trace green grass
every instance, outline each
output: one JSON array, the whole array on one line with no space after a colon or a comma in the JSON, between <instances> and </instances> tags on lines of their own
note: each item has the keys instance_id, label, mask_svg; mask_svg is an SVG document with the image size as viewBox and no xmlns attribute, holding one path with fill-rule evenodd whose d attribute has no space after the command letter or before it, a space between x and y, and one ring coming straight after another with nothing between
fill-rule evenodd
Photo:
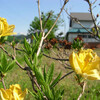
<instances>
[{"instance_id":1,"label":"green grass","mask_svg":"<svg viewBox=\"0 0 100 100\"><path fill-rule=\"evenodd\" d=\"M6 87L9 88L9 85L14 84L20 84L23 91L26 87L27 88L31 91L32 91L32 87L31 82L26 72L22 70L16 65L15 65L13 69L7 73L7 74L4 79L5 81ZM60 86L64 88L65 90L65 91L64 95L63 100L77 100L77 99L79 95L82 90L80 86L77 83L75 79L75 75L74 73L66 77L58 83L58 85L54 88L59 88ZM87 84L85 92L81 99L82 100L99 100L100 98L100 81L88 81ZM71 70L66 69L57 61L47 58L43 56L42 61L41 67L43 68L43 64L44 66L45 64L49 66L53 61L55 64L54 79L55 77L55 76L59 74L60 70L62 72L62 76L70 71ZM25 66L25 63L23 58L24 54L20 52L17 52L17 59L22 66ZM35 100L30 93L28 93L25 100ZM11 53L12 53L12 49L7 46L4 47ZM49 54L48 55L55 57L58 57L54 55L52 51L47 53ZM100 57L100 49L94 50ZM69 55L71 51L67 50L67 51ZM54 50L56 53L59 52L55 49ZM2 85L0 82L0 87L1 89ZM67 56L64 58L68 58L68 56ZM62 49L61 52L63 51Z\"/></svg>"}]
</instances>

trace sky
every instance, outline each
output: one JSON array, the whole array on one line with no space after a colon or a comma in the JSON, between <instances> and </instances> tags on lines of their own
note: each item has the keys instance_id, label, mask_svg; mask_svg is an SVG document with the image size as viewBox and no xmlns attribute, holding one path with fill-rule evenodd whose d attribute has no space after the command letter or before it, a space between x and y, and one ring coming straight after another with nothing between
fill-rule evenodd
<instances>
[{"instance_id":1,"label":"sky","mask_svg":"<svg viewBox=\"0 0 100 100\"><path fill-rule=\"evenodd\" d=\"M0 0L0 17L6 18L9 25L14 24L15 26L15 30L13 31L19 34L22 34L27 35L29 27L29 26L34 19L35 16L39 17L38 10L37 0ZM63 0L40 0L40 6L41 12L47 13L48 11L52 10L56 13L54 14L58 14L63 4ZM89 9L87 2L83 0L68 0L70 1L66 4L65 9L67 9L69 13L72 12L88 12L88 7ZM69 20L68 16L65 12L64 10L61 15L61 17L64 21L63 26L60 26L57 32L57 33L62 32L64 32L65 35L69 28ZM98 13L100 16L100 9L99 11L100 7L98 5L93 11L95 16ZM100 0L97 0L96 5L100 3ZM93 1L95 0L91 0Z\"/></svg>"}]
</instances>

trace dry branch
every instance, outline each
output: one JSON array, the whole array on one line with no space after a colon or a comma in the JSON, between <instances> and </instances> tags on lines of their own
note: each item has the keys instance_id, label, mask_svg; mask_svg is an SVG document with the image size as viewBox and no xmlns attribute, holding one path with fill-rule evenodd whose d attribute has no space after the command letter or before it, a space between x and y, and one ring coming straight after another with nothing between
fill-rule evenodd
<instances>
[{"instance_id":1,"label":"dry branch","mask_svg":"<svg viewBox=\"0 0 100 100\"><path fill-rule=\"evenodd\" d=\"M53 87L54 87L62 80L67 76L73 73L75 71L72 71L68 73L61 77L57 83L55 83Z\"/></svg>"},{"instance_id":2,"label":"dry branch","mask_svg":"<svg viewBox=\"0 0 100 100\"><path fill-rule=\"evenodd\" d=\"M77 100L81 100L80 99L84 93L86 85L86 82L84 82L83 86L82 91L79 96Z\"/></svg>"}]
</instances>

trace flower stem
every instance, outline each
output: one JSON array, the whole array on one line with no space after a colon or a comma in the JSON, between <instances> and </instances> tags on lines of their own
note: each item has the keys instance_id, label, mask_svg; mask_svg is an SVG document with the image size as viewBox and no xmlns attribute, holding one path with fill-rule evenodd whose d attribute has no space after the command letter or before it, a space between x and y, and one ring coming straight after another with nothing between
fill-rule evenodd
<instances>
[{"instance_id":1,"label":"flower stem","mask_svg":"<svg viewBox=\"0 0 100 100\"><path fill-rule=\"evenodd\" d=\"M5 90L6 90L5 82L4 81L3 77L1 77L1 81Z\"/></svg>"},{"instance_id":2,"label":"flower stem","mask_svg":"<svg viewBox=\"0 0 100 100\"><path fill-rule=\"evenodd\" d=\"M86 82L83 83L82 91L79 96L77 100L81 100L80 99L84 93L86 85Z\"/></svg>"}]
</instances>

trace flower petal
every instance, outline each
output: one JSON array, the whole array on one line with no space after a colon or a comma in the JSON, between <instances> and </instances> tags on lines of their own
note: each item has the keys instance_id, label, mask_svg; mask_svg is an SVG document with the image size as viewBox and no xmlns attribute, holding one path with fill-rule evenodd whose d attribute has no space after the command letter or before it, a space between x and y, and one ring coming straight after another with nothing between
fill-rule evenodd
<instances>
[{"instance_id":1,"label":"flower petal","mask_svg":"<svg viewBox=\"0 0 100 100\"><path fill-rule=\"evenodd\" d=\"M77 61L78 58L77 55L74 52L70 55L69 59L70 63L74 71L74 69L77 74L81 74L80 62L78 62L78 60ZM76 58L77 58L77 59Z\"/></svg>"},{"instance_id":2,"label":"flower petal","mask_svg":"<svg viewBox=\"0 0 100 100\"><path fill-rule=\"evenodd\" d=\"M18 96L20 96L20 100L23 100L25 96L28 92L28 90L26 89L22 92L23 93Z\"/></svg>"},{"instance_id":3,"label":"flower petal","mask_svg":"<svg viewBox=\"0 0 100 100\"><path fill-rule=\"evenodd\" d=\"M5 90L1 88L0 91L0 95L2 100L6 100L9 99L9 96Z\"/></svg>"},{"instance_id":4,"label":"flower petal","mask_svg":"<svg viewBox=\"0 0 100 100\"><path fill-rule=\"evenodd\" d=\"M0 95L2 100L24 100L24 98L27 92L27 90L26 88L23 92L21 89L21 88L19 84L14 84L16 85L10 85L10 88L5 90L4 89L0 89Z\"/></svg>"},{"instance_id":5,"label":"flower petal","mask_svg":"<svg viewBox=\"0 0 100 100\"><path fill-rule=\"evenodd\" d=\"M5 36L16 34L16 33L13 32L13 31L15 27L15 25L8 25L7 20L5 18L1 18L0 16L0 37Z\"/></svg>"},{"instance_id":6,"label":"flower petal","mask_svg":"<svg viewBox=\"0 0 100 100\"><path fill-rule=\"evenodd\" d=\"M83 75L81 75L87 79L92 80L100 80L100 72L99 74L98 70L94 69L95 70L92 70L87 73L83 73Z\"/></svg>"},{"instance_id":7,"label":"flower petal","mask_svg":"<svg viewBox=\"0 0 100 100\"><path fill-rule=\"evenodd\" d=\"M93 50L89 49L85 50L81 50L77 53L75 53L73 52L69 58L70 63L72 67L76 73L82 75L85 79L96 80L100 80L100 57L98 56L97 55L94 51L93 53Z\"/></svg>"}]
</instances>

